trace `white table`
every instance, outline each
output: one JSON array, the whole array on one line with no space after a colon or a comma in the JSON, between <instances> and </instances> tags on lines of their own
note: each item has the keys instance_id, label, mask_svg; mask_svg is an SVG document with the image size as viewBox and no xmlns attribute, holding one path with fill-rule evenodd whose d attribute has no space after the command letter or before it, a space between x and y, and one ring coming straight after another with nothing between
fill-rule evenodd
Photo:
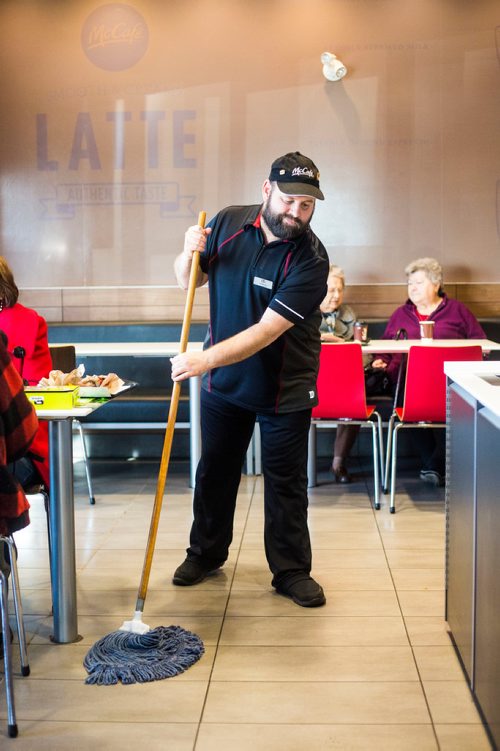
<instances>
[{"instance_id":1,"label":"white table","mask_svg":"<svg viewBox=\"0 0 500 751\"><path fill-rule=\"evenodd\" d=\"M77 356L100 356L104 355L131 356L150 356L154 357L163 356L171 357L179 352L179 342L82 342L74 344ZM402 339L398 340L390 339L371 339L363 348L363 352L378 353L390 353L407 352L410 346L416 345L437 346L457 346L480 345L484 351L500 350L500 343L485 339L434 339L426 342L420 339ZM201 351L203 347L203 342L189 342L187 351ZM331 344L327 341L322 344Z\"/></svg>"},{"instance_id":2,"label":"white table","mask_svg":"<svg viewBox=\"0 0 500 751\"><path fill-rule=\"evenodd\" d=\"M364 353L375 354L394 354L407 352L411 346L429 346L444 347L480 345L484 353L485 352L500 350L500 343L495 342L487 339L437 339L426 341L419 339L402 339L398 340L390 339L383 339L379 340L370 340L367 345L362 345L362 349Z\"/></svg>"},{"instance_id":3,"label":"white table","mask_svg":"<svg viewBox=\"0 0 500 751\"><path fill-rule=\"evenodd\" d=\"M171 357L179 353L179 342L82 342L74 344L77 357L110 355L132 357L136 356L147 357ZM393 354L408 352L410 346L417 345L444 346L457 346L480 345L484 352L500 350L500 343L485 339L466 340L462 339L437 339L429 342L420 340L404 339L400 340L386 339L377 340L373 339L367 345L363 345L363 353L370 354L384 353ZM201 452L200 415L200 377L189 378L190 400L190 486L194 487L196 470ZM259 433L256 429L247 456L248 471L260 475L261 467ZM188 351L201 351L203 342L190 342L187 347ZM323 343L323 346L337 346L342 343Z\"/></svg>"},{"instance_id":4,"label":"white table","mask_svg":"<svg viewBox=\"0 0 500 751\"><path fill-rule=\"evenodd\" d=\"M172 357L179 353L179 342L84 342L74 343L76 358L96 356L139 357ZM190 442L190 485L194 488L196 471L201 453L200 408L200 394L201 378L197 376L189 379ZM189 342L186 351L201 351L203 347L203 342Z\"/></svg>"},{"instance_id":5,"label":"white table","mask_svg":"<svg viewBox=\"0 0 500 751\"><path fill-rule=\"evenodd\" d=\"M79 342L73 343L77 357L82 356L102 356L106 355L121 356L162 357L160 356L171 357L179 353L179 342L147 342L133 341L131 342ZM190 342L187 347L187 351L201 351L203 347L203 342Z\"/></svg>"}]
</instances>

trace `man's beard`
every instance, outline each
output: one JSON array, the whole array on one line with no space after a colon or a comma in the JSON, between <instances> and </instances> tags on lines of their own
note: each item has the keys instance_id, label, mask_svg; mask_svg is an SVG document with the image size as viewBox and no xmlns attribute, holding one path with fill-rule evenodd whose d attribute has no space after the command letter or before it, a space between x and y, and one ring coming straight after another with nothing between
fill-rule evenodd
<instances>
[{"instance_id":1,"label":"man's beard","mask_svg":"<svg viewBox=\"0 0 500 751\"><path fill-rule=\"evenodd\" d=\"M284 240L292 240L305 232L309 225L310 221L304 222L297 218L286 214L273 213L269 206L269 199L263 206L262 216L267 226L274 236ZM294 223L285 223L285 217L289 220Z\"/></svg>"}]
</instances>

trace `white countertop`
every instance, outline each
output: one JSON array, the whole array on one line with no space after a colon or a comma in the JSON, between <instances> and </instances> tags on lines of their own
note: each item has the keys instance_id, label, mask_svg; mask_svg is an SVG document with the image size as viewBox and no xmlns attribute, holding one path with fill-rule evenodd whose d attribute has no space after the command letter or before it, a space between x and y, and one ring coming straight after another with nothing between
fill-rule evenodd
<instances>
[{"instance_id":1,"label":"white countertop","mask_svg":"<svg viewBox=\"0 0 500 751\"><path fill-rule=\"evenodd\" d=\"M489 362L451 362L445 363L444 368L445 374L454 382L460 386L483 406L488 408L495 414L500 416L500 361L493 361ZM493 384L484 379L484 375L493 381ZM499 385L494 385L497 380Z\"/></svg>"},{"instance_id":2,"label":"white countertop","mask_svg":"<svg viewBox=\"0 0 500 751\"><path fill-rule=\"evenodd\" d=\"M363 346L363 352L373 354L381 353L391 354L395 354L408 352L410 347L415 346L447 347L468 346L480 345L484 353L494 350L500 350L500 343L485 339L436 339L432 340L410 339L406 339L395 340L391 339L377 340L373 339Z\"/></svg>"},{"instance_id":3,"label":"white countertop","mask_svg":"<svg viewBox=\"0 0 500 751\"><path fill-rule=\"evenodd\" d=\"M85 356L133 356L169 357L173 356L179 352L180 343L176 342L78 342L74 343L77 358ZM371 340L367 345L363 345L363 352L368 354L379 353L398 353L407 352L410 346L457 346L480 345L485 352L493 350L500 350L500 343L485 339L469 340L458 339L436 340L428 342L420 340L390 340ZM204 342L199 341L188 342L187 351L201 351ZM53 346L65 346L65 344L54 344Z\"/></svg>"},{"instance_id":4,"label":"white countertop","mask_svg":"<svg viewBox=\"0 0 500 751\"><path fill-rule=\"evenodd\" d=\"M139 356L161 357L162 356L170 357L175 355L179 352L180 346L179 342L134 342L74 342L76 357L91 356L126 356L130 357ZM189 342L187 346L188 351L201 351L203 344L202 342ZM54 344L53 346L66 346Z\"/></svg>"}]
</instances>

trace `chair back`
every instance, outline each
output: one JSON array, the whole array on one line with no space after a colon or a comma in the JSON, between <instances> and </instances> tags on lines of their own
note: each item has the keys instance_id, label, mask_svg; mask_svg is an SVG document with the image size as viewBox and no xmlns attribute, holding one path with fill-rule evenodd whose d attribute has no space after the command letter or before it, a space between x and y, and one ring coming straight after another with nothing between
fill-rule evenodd
<instances>
[{"instance_id":1,"label":"chair back","mask_svg":"<svg viewBox=\"0 0 500 751\"><path fill-rule=\"evenodd\" d=\"M65 373L68 373L75 369L76 365L76 353L74 345L50 345L49 348L52 361L53 370L59 370Z\"/></svg>"},{"instance_id":2,"label":"chair back","mask_svg":"<svg viewBox=\"0 0 500 751\"><path fill-rule=\"evenodd\" d=\"M340 343L338 344L323 344L321 348L317 384L319 403L312 411L312 418L343 418L359 420L367 420L367 411L362 348L359 343Z\"/></svg>"},{"instance_id":3,"label":"chair back","mask_svg":"<svg viewBox=\"0 0 500 751\"><path fill-rule=\"evenodd\" d=\"M404 399L404 403L401 412L401 420L412 422L446 422L446 377L444 373L444 363L448 361L482 361L482 350L480 345L467 345L463 346L434 346L416 345L409 348Z\"/></svg>"}]
</instances>

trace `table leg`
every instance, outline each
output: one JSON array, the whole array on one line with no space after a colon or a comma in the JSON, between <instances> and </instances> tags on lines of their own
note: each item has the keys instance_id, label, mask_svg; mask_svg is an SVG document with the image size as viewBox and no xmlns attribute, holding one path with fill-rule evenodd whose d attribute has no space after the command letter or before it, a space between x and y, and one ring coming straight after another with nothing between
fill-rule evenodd
<instances>
[{"instance_id":1,"label":"table leg","mask_svg":"<svg viewBox=\"0 0 500 751\"><path fill-rule=\"evenodd\" d=\"M198 375L189 379L190 405L190 485L194 488L195 484L196 472L201 453L201 440L200 417L201 406L200 405L200 396L201 380Z\"/></svg>"},{"instance_id":2,"label":"table leg","mask_svg":"<svg viewBox=\"0 0 500 751\"><path fill-rule=\"evenodd\" d=\"M49 518L51 534L51 573L53 596L53 613L54 629L53 640L58 643L68 643L78 640L76 582L75 539L72 446L72 419L49 420L50 472L50 489Z\"/></svg>"}]
</instances>

